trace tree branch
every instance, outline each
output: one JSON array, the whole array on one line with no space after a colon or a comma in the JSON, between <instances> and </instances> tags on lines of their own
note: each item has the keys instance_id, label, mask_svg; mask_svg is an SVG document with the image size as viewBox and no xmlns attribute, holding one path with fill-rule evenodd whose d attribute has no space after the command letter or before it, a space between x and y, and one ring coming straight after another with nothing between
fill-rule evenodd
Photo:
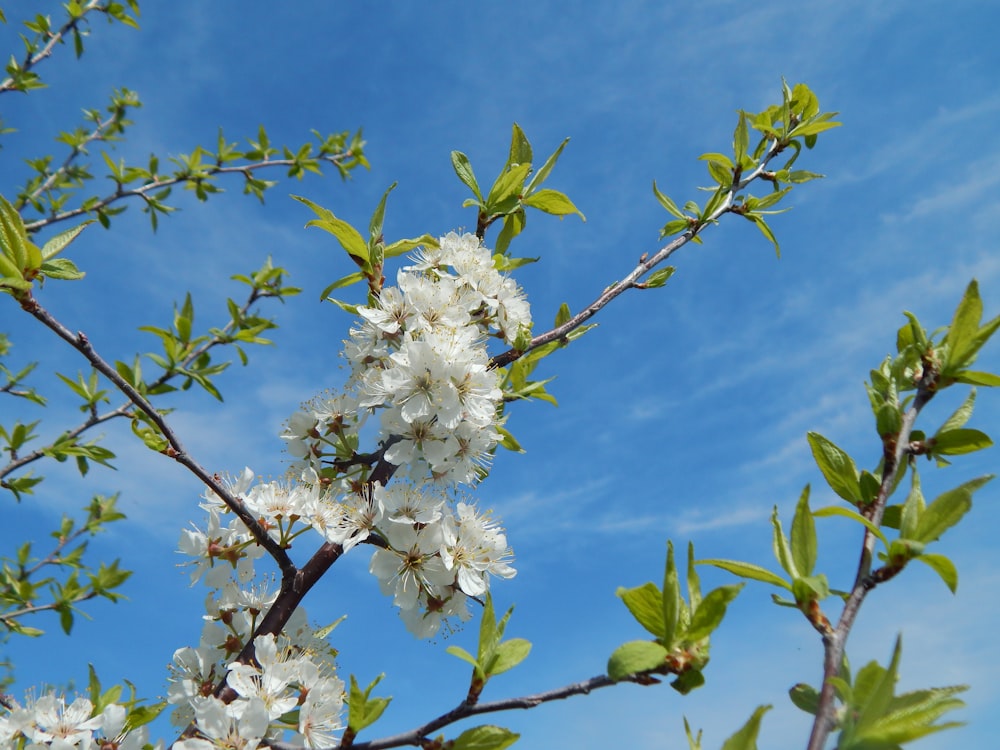
<instances>
[{"instance_id":1,"label":"tree branch","mask_svg":"<svg viewBox=\"0 0 1000 750\"><path fill-rule=\"evenodd\" d=\"M237 173L248 177L258 170L273 167L294 167L298 162L293 159L275 159L256 162L239 166L226 167L219 165L211 165L206 167L203 174L195 175L179 173L171 177L153 180L138 188L124 190L123 183L119 183L115 192L86 206L55 213L45 218L25 223L25 228L28 233L35 233L54 224L74 218L92 214L113 204L128 198L139 197L150 202L149 193L179 184L196 184L221 174L230 174ZM341 169L356 155L349 149L342 153L314 157L318 160L327 162Z\"/></svg>"},{"instance_id":2,"label":"tree branch","mask_svg":"<svg viewBox=\"0 0 1000 750\"><path fill-rule=\"evenodd\" d=\"M222 335L215 335L201 346L195 349L179 363L175 371L166 371L146 386L147 391L154 390L166 384L171 380L181 375L180 370L185 368L214 347L228 343L225 334L235 329L236 319L229 321L221 330ZM116 408L99 414L93 409L87 420L69 431L62 433L61 437L76 438L91 428L118 417L130 416L133 403L130 399ZM0 470L0 481L11 473L44 457L50 445L35 450L11 461ZM253 289L245 302L239 309L239 319L244 318L252 306L260 299L276 295L261 292L257 289Z\"/></svg>"},{"instance_id":3,"label":"tree branch","mask_svg":"<svg viewBox=\"0 0 1000 750\"><path fill-rule=\"evenodd\" d=\"M123 379L113 367L98 354L83 332L74 335L49 313L34 298L30 297L22 302L24 309L77 350L91 363L94 368L114 384L139 410L143 412L162 434L168 445L162 452L185 467L215 493L241 520L257 541L274 559L284 575L297 572L287 553L260 525L247 508L243 501L229 492L216 475L211 475L187 453L178 437L157 409L129 383Z\"/></svg>"},{"instance_id":4,"label":"tree branch","mask_svg":"<svg viewBox=\"0 0 1000 750\"><path fill-rule=\"evenodd\" d=\"M563 324L533 338L524 350L512 349L492 357L490 367L505 367L529 352L552 341L565 341L568 334L585 323L619 295L631 288L642 288L641 278L666 260L675 252L699 235L708 224L714 223L724 214L733 210L735 196L752 182L767 175L766 166L787 147L781 141L773 141L756 168L733 183L726 196L714 211L701 219L692 218L690 227L651 256L643 255L638 264L625 278L607 287L592 303Z\"/></svg>"},{"instance_id":5,"label":"tree branch","mask_svg":"<svg viewBox=\"0 0 1000 750\"><path fill-rule=\"evenodd\" d=\"M472 704L464 701L453 709L412 730L381 739L349 745L355 750L384 750L388 748L407 746L420 746L430 733L468 717L485 714L517 709L530 709L544 703L587 694L595 690L624 682L643 684L640 678L628 677L616 682L606 675L600 675L581 682L575 683L545 692L495 701ZM301 746L264 740L273 750L304 750Z\"/></svg>"},{"instance_id":6,"label":"tree branch","mask_svg":"<svg viewBox=\"0 0 1000 750\"><path fill-rule=\"evenodd\" d=\"M806 750L823 750L829 735L835 727L835 707L836 696L832 678L836 678L840 672L848 638L866 595L879 583L870 576L876 541L875 533L865 527L860 558L854 584L846 601L836 628L823 636L824 653L823 680L816 714ZM877 528L881 523L887 503L907 454L910 436L919 413L936 393L937 371L927 367L918 385L917 393L913 403L903 416L900 430L894 444L885 446L882 480L878 494L871 506L862 510Z\"/></svg>"},{"instance_id":7,"label":"tree branch","mask_svg":"<svg viewBox=\"0 0 1000 750\"><path fill-rule=\"evenodd\" d=\"M65 36L73 30L77 29L87 14L93 11L105 11L99 0L92 0L82 6L78 16L69 20L56 32L50 36L49 40L41 50L33 54L29 51L20 67L22 71L27 72L45 59L51 56L53 50L57 44L63 43ZM0 94L18 90L14 84L13 76L0 81Z\"/></svg>"}]
</instances>

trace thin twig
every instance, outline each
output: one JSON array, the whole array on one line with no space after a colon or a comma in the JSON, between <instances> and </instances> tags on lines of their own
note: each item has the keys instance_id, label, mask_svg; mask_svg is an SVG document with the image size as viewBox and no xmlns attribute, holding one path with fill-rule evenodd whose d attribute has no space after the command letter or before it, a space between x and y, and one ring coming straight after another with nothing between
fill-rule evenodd
<instances>
[{"instance_id":1,"label":"thin twig","mask_svg":"<svg viewBox=\"0 0 1000 750\"><path fill-rule=\"evenodd\" d=\"M226 167L218 165L208 165L203 173L196 176L182 173L172 177L153 180L138 188L125 189L121 183L115 192L95 202L87 204L87 208L81 207L53 214L45 218L30 222L25 222L25 228L28 233L33 233L57 223L73 218L92 214L117 202L132 197L140 197L148 201L148 193L183 183L194 183L208 179L220 174L228 174L239 173L245 176L257 170L272 167L290 167L296 165L296 160L288 159L262 160L261 161L239 166ZM353 154L349 150L342 153L315 157L339 167L344 160L351 158Z\"/></svg>"},{"instance_id":2,"label":"thin twig","mask_svg":"<svg viewBox=\"0 0 1000 750\"><path fill-rule=\"evenodd\" d=\"M78 16L69 20L56 32L52 34L45 46L38 52L33 55L29 52L21 66L22 70L26 72L51 55L56 45L62 42L66 34L78 27L88 13L96 10L104 11L98 0L92 0L89 4L82 7ZM0 82L0 94L15 90L13 77L9 77Z\"/></svg>"},{"instance_id":3,"label":"thin twig","mask_svg":"<svg viewBox=\"0 0 1000 750\"><path fill-rule=\"evenodd\" d=\"M490 363L491 367L502 367L507 366L534 349L554 341L565 340L568 334L585 323L619 295L631 288L640 288L640 279L654 268L665 261L675 252L699 235L706 226L717 221L722 215L732 210L734 197L752 182L765 174L767 165L787 147L779 141L773 141L757 167L732 185L725 198L713 212L697 222L651 256L643 256L633 270L623 279L607 287L592 303L561 325L533 338L524 350L511 349L493 357Z\"/></svg>"}]
</instances>

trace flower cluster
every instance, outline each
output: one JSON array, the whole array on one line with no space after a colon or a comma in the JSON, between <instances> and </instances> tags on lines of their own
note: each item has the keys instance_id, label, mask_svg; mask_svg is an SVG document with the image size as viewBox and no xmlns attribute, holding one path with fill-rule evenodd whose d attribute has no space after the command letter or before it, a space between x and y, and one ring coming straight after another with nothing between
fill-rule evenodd
<instances>
[{"instance_id":1,"label":"flower cluster","mask_svg":"<svg viewBox=\"0 0 1000 750\"><path fill-rule=\"evenodd\" d=\"M96 750L109 746L121 750L141 750L149 746L148 727L142 726L130 731L126 729L127 710L124 706L112 703L97 713L91 701L84 697L76 697L68 707L63 697L50 692L36 700L29 698L23 706L11 697L5 697L8 712L0 718L0 747L7 748L23 747L34 748L47 746L57 750ZM156 745L157 750L162 750L162 742Z\"/></svg>"},{"instance_id":2,"label":"flower cluster","mask_svg":"<svg viewBox=\"0 0 1000 750\"><path fill-rule=\"evenodd\" d=\"M352 369L347 394L320 402L307 411L294 414L284 435L290 453L319 469L325 456L342 457L357 445L357 431L367 414L380 412L379 440L386 446L385 460L406 469L413 480L422 481L427 477L445 484L473 483L481 476L500 437L497 429L503 396L486 347L489 336L496 336L510 344L527 335L531 325L529 305L516 283L496 270L491 252L474 235L450 233L414 256L413 264L399 271L396 286L383 287L374 306L357 308L361 321L351 329L344 353Z\"/></svg>"},{"instance_id":3,"label":"flower cluster","mask_svg":"<svg viewBox=\"0 0 1000 750\"><path fill-rule=\"evenodd\" d=\"M296 741L308 748L330 747L336 744L336 732L343 728L342 713L345 696L345 685L336 675L328 651L317 651L296 645L283 635L279 638L270 635L254 638L255 664L230 663L227 683L237 694L238 698L228 703L203 692L203 686L214 685L216 676L208 648L180 649L175 653L169 702L180 707L174 716L175 722L184 724L194 720L200 734L173 745L179 750L212 750L216 748L235 748L253 750L263 738L280 739L286 730L293 731Z\"/></svg>"},{"instance_id":4,"label":"flower cluster","mask_svg":"<svg viewBox=\"0 0 1000 750\"><path fill-rule=\"evenodd\" d=\"M497 271L491 254L474 235L452 233L419 252L370 306L357 308L360 318L344 348L352 372L343 394L320 397L290 418L284 435L289 453L298 460L289 481L257 481L251 469L222 481L270 537L286 550L307 528L347 550L367 540L376 547L369 568L411 632L423 638L435 635L447 618L469 619L468 599L486 595L492 577L510 578L514 573L504 531L490 516L453 497L456 485L475 483L487 473L490 457L499 441L503 399L498 373L491 366L486 344L492 336L512 345L528 336L531 324L528 304L515 282ZM211 489L201 503L208 516L205 527L183 530L178 548L189 558L192 584L200 580L210 588L199 645L175 651L167 696L176 726L196 728L175 745L180 750L255 750L264 740L281 741L288 735L307 748L334 746L343 727L344 683L337 675L331 649L308 624L304 611L299 607L279 635L254 636L261 619L276 600L277 591L257 579L254 565L265 553L247 527ZM145 731L124 732L126 709L113 705L98 711L83 697L69 704L51 694L22 707L16 702L0 720L0 748L26 744L85 750L110 744L122 750L137 750L147 742ZM378 415L377 452L359 454L361 428L371 415ZM376 462L387 462L395 469L388 485L370 477ZM237 697L227 703L214 696L223 676ZM236 659L253 639L253 663Z\"/></svg>"}]
</instances>

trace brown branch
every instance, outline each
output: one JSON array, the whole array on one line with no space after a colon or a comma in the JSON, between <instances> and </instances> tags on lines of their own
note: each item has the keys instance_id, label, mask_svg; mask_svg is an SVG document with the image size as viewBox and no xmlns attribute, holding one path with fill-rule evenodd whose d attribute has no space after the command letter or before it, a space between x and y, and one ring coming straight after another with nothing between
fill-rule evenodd
<instances>
[{"instance_id":1,"label":"brown branch","mask_svg":"<svg viewBox=\"0 0 1000 750\"><path fill-rule=\"evenodd\" d=\"M22 71L28 72L43 60L49 57L56 45L62 43L65 35L78 27L88 13L92 11L105 11L98 0L92 0L82 7L78 16L69 20L56 32L50 36L49 40L43 48L35 54L28 52L21 66ZM13 85L14 81L11 76L0 82L0 94L16 90Z\"/></svg>"},{"instance_id":2,"label":"brown branch","mask_svg":"<svg viewBox=\"0 0 1000 750\"><path fill-rule=\"evenodd\" d=\"M773 141L755 169L734 181L725 198L712 213L700 219L690 218L690 227L651 256L644 254L637 265L625 278L610 285L589 305L563 324L533 338L524 350L510 349L491 358L490 367L505 367L534 349L554 341L566 341L569 334L595 315L620 294L631 288L643 288L640 279L682 247L699 235L706 226L715 222L723 215L733 210L735 196L755 180L767 177L766 166L787 147L780 141Z\"/></svg>"},{"instance_id":3,"label":"brown branch","mask_svg":"<svg viewBox=\"0 0 1000 750\"><path fill-rule=\"evenodd\" d=\"M823 750L829 735L835 727L836 695L832 679L837 677L840 672L848 638L867 594L883 581L871 574L877 536L866 527L855 581L846 601L836 628L823 636L824 653L823 680L816 714L806 750ZM926 367L913 403L903 416L900 430L893 446L884 450L883 476L878 494L871 506L863 509L865 515L877 528L881 523L887 503L907 455L912 429L920 412L936 393L937 371Z\"/></svg>"},{"instance_id":4,"label":"brown branch","mask_svg":"<svg viewBox=\"0 0 1000 750\"><path fill-rule=\"evenodd\" d=\"M282 570L283 576L296 571L294 565L286 552L255 519L241 499L231 494L216 476L210 474L196 461L188 455L178 437L159 411L134 387L122 378L114 368L98 354L83 332L74 334L59 322L31 296L21 301L23 308L84 356L94 368L114 384L140 411L144 413L169 444L162 452L186 468L222 499L225 504L236 514L252 534L256 542L266 549Z\"/></svg>"},{"instance_id":5,"label":"brown branch","mask_svg":"<svg viewBox=\"0 0 1000 750\"><path fill-rule=\"evenodd\" d=\"M240 166L225 167L218 165L210 165L206 167L204 173L196 175L179 173L172 177L153 180L138 188L126 189L120 183L116 192L87 206L65 211L31 222L25 222L25 228L28 233L34 233L53 224L77 217L88 215L127 198L138 197L148 201L148 193L183 183L197 183L221 174L229 174L238 173L246 176L257 170L270 167L290 167L296 165L296 160L288 159L276 159L256 162ZM343 161L352 157L353 153L349 150L339 154L316 156L317 160L324 161L339 167Z\"/></svg>"},{"instance_id":6,"label":"brown branch","mask_svg":"<svg viewBox=\"0 0 1000 750\"><path fill-rule=\"evenodd\" d=\"M530 709L544 703L587 694L595 690L624 682L633 682L637 684L646 684L640 676L630 676L616 682L606 675L601 675L586 680L541 693L475 704L463 702L451 710L415 729L385 738L349 745L355 750L379 750L410 745L421 746L428 734L463 719L478 715L518 709ZM274 750L302 750L301 746L280 742L263 740Z\"/></svg>"},{"instance_id":7,"label":"brown branch","mask_svg":"<svg viewBox=\"0 0 1000 750\"><path fill-rule=\"evenodd\" d=\"M105 141L105 132L112 128L124 118L125 106L115 108L114 112L105 120L98 120L93 130L85 136L80 144L73 145L62 165L50 174L32 191L19 197L14 208L20 212L27 203L32 203L49 190L61 176L66 174L73 163L80 156L87 153L86 147L94 141Z\"/></svg>"},{"instance_id":8,"label":"brown branch","mask_svg":"<svg viewBox=\"0 0 1000 750\"><path fill-rule=\"evenodd\" d=\"M180 370L186 367L212 348L226 343L225 334L234 329L236 324L236 320L230 320L221 330L222 335L216 335L202 345L194 350L178 364L177 371L167 371L146 385L147 391L154 390L181 375ZM117 408L98 414L95 407L88 418L74 428L61 434L60 437L76 438L93 427L116 418L124 416L131 416L133 401L127 400ZM0 470L0 480L17 470L44 457L51 445L33 451L11 461ZM253 288L246 302L239 308L240 318L247 314L253 304L263 297L272 296Z\"/></svg>"}]
</instances>

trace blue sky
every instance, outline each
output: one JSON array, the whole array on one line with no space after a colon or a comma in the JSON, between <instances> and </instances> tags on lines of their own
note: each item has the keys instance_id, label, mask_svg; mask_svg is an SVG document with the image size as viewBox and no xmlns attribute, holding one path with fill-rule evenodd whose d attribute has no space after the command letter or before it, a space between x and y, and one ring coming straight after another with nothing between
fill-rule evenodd
<instances>
[{"instance_id":1,"label":"blue sky","mask_svg":"<svg viewBox=\"0 0 1000 750\"><path fill-rule=\"evenodd\" d=\"M146 3L140 33L98 23L79 64L64 50L41 69L51 88L26 97L4 96L2 115L19 132L4 137L2 191L9 193L27 172L20 160L53 150L51 138L118 85L138 90L145 103L119 155L140 161L214 143L220 125L233 140L266 125L274 142L301 143L310 132L364 128L372 169L343 184L334 176L280 184L261 206L233 190L201 206L191 199L152 236L135 206L107 232L91 227L72 249L85 282L48 285L40 299L71 328L85 330L105 357L125 359L154 346L138 325L164 323L189 289L202 322L217 324L234 273L248 272L270 254L305 292L272 312L280 324L275 348L253 352L251 365L223 377L224 405L198 393L179 402L174 422L192 453L213 470L281 475L285 458L276 434L298 403L344 380L336 357L350 317L317 299L321 288L347 271L343 253L326 234L301 228L311 216L287 194L303 194L363 228L382 192L396 180L384 227L390 239L474 226L447 155L465 151L484 183L501 167L516 120L542 155L572 137L549 183L571 196L588 221L534 215L513 250L542 260L516 273L542 327L565 300L576 311L653 249L666 216L651 194L651 181L682 203L707 181L699 153L728 150L738 109L759 110L779 97L781 78L807 82L842 123L799 163L828 177L792 191L792 211L774 219L782 259L753 227L732 217L676 257L677 273L665 289L625 295L600 315L598 328L544 364L560 407L529 403L513 410L509 426L528 453L501 455L479 495L506 522L519 576L494 588L499 605L517 604L509 632L536 644L527 663L489 686L491 699L539 691L599 674L615 645L642 636L613 591L660 578L665 540L694 541L699 556L743 558L772 567L768 516L775 503L788 520L803 484L813 483L814 508L834 501L813 464L804 433L819 430L871 468L880 451L861 382L892 349L904 308L932 328L946 323L969 278L978 277L988 317L1000 313L1000 259L996 249L1000 56L993 37L1000 13L982 2L687 2L563 3L265 3ZM126 424L107 428L120 471L95 471L83 482L56 466L36 496L14 507L0 534L3 548L45 531L95 493L119 490L128 519L93 542L93 550L136 569L125 604L93 606L70 639L56 631L36 642L10 641L20 686L84 678L90 661L106 681L131 678L145 695L159 694L173 649L197 642L202 595L175 567L178 530L197 518L198 487L169 462L130 442ZM683 699L667 687L619 689L494 720L522 733L518 747L683 747L682 715L705 730L705 748L717 747L761 703L776 704L763 723L761 746L802 747L809 722L785 697L792 683L819 681L821 644L801 617L772 605L765 587L749 585L715 638L707 686ZM853 664L888 658L896 632L904 632L902 689L970 682L965 728L921 741L916 748L985 747L1000 695L994 677L1000 653L990 625L1000 614L994 533L1000 521L1000 488L978 492L971 517L940 543L961 571L956 597L921 566L870 596L849 644ZM344 674L387 675L380 689L395 700L373 737L404 730L453 706L465 692L466 668L443 648L473 641L474 627L429 644L412 640L367 572L367 551L359 548L337 565L305 603L319 623L350 615L334 636ZM0 329L12 333L15 359L72 374L83 366L50 335L7 305L0 307ZM836 587L849 581L860 534L845 521L822 521L820 564ZM998 467L993 448L922 474L929 496ZM76 417L52 378L39 383L55 398L45 417L52 432ZM982 390L972 426L995 432L1000 416L997 394ZM928 430L949 414L965 394L947 393L926 412ZM979 370L1000 370L1000 346L982 355ZM19 50L14 23L0 29L4 49ZM706 587L730 581L706 569Z\"/></svg>"}]
</instances>

